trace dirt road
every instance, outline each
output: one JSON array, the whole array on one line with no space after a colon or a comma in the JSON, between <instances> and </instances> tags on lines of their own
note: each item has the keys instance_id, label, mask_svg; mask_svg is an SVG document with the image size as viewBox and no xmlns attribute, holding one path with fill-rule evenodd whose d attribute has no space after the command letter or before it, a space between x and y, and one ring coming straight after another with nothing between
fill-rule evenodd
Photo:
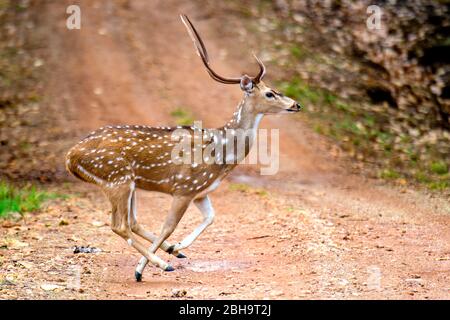
<instances>
[{"instance_id":1,"label":"dirt road","mask_svg":"<svg viewBox=\"0 0 450 320\"><path fill-rule=\"evenodd\" d=\"M97 188L75 181L55 189L77 195L69 199L52 202L44 212L30 216L18 224L0 230L8 246L1 268L7 282L0 290L0 298L140 298L167 299L175 295L188 298L357 299L429 299L450 298L450 207L447 201L410 189L390 186L350 174L346 169L346 162L330 150L329 144L307 127L300 118L266 117L261 125L267 128L280 128L281 154L279 174L272 176L260 176L258 168L247 166L239 167L211 197L217 213L215 222L185 253L189 259L178 259L159 252L176 268L175 272L165 273L149 265L141 283L135 283L133 274L139 255L109 229L109 204ZM81 1L83 27L78 31L65 30L65 1L53 1L47 4L45 28L51 30L49 63L53 67L48 86L49 102L67 114L67 124L80 138L91 130L106 124L174 125L175 119L169 115L177 106L187 109L207 126L219 126L229 119L241 98L238 86L225 86L212 81L204 70L178 17L179 12L185 12L194 19L206 42L215 67L226 75L235 75L254 66L247 52L226 54L238 45L234 40L221 35L220 30L226 24L199 4L189 1L136 1ZM150 230L158 232L170 202L169 196L141 191L138 195L138 219ZM195 208L190 208L171 239L174 243L192 230L202 220ZM74 245L90 245L103 249L100 254L72 254ZM270 83L270 69L266 81Z\"/></svg>"}]
</instances>

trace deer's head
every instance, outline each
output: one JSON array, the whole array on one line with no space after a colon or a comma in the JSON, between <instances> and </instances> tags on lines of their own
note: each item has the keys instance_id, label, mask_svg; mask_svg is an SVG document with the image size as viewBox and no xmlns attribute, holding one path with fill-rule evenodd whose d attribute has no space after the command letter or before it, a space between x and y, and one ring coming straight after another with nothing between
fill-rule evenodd
<instances>
[{"instance_id":1,"label":"deer's head","mask_svg":"<svg viewBox=\"0 0 450 320\"><path fill-rule=\"evenodd\" d=\"M254 56L259 66L259 73L253 77L246 75L244 75L238 78L226 78L218 74L210 67L208 54L204 44L199 34L189 19L186 15L180 15L182 21L186 27L191 38L192 38L198 54L201 58L210 76L215 80L221 83L228 84L239 84L241 89L244 91L246 98L252 101L251 105L254 113L265 114L291 113L300 111L301 105L294 100L267 86L262 80L266 72L266 68L262 62L258 57Z\"/></svg>"}]
</instances>

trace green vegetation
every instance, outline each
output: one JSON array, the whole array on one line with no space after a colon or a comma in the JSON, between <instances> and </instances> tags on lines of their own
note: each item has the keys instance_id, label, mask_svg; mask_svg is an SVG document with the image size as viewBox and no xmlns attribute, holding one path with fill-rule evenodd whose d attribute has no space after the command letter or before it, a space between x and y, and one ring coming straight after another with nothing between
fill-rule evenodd
<instances>
[{"instance_id":1,"label":"green vegetation","mask_svg":"<svg viewBox=\"0 0 450 320\"><path fill-rule=\"evenodd\" d=\"M447 174L449 170L448 167L447 163L446 163L443 161L439 161L431 163L430 168L431 171L436 174L441 175Z\"/></svg>"},{"instance_id":2,"label":"green vegetation","mask_svg":"<svg viewBox=\"0 0 450 320\"><path fill-rule=\"evenodd\" d=\"M301 102L305 100L312 103L316 103L320 101L322 95L321 91L313 88L304 83L303 81L295 77L292 81L288 82L281 82L280 88L284 93L286 95L295 98Z\"/></svg>"},{"instance_id":3,"label":"green vegetation","mask_svg":"<svg viewBox=\"0 0 450 320\"><path fill-rule=\"evenodd\" d=\"M229 189L232 191L248 192L252 189L247 184L237 183L232 183L229 185Z\"/></svg>"},{"instance_id":4,"label":"green vegetation","mask_svg":"<svg viewBox=\"0 0 450 320\"><path fill-rule=\"evenodd\" d=\"M192 115L189 111L184 110L184 109L180 107L172 111L170 115L176 119L177 126L178 125L191 125L194 121L194 119Z\"/></svg>"},{"instance_id":5,"label":"green vegetation","mask_svg":"<svg viewBox=\"0 0 450 320\"><path fill-rule=\"evenodd\" d=\"M450 187L450 184L446 181L435 181L437 182L432 182L428 184L428 187L433 190L441 190L441 191L446 189Z\"/></svg>"},{"instance_id":6,"label":"green vegetation","mask_svg":"<svg viewBox=\"0 0 450 320\"><path fill-rule=\"evenodd\" d=\"M232 183L229 185L229 189L232 191L236 191L244 193L252 193L262 197L266 197L270 194L267 191L261 188L254 188L246 184L240 183Z\"/></svg>"},{"instance_id":7,"label":"green vegetation","mask_svg":"<svg viewBox=\"0 0 450 320\"><path fill-rule=\"evenodd\" d=\"M401 175L397 172L391 169L385 169L380 172L380 178L385 179L397 179L401 177Z\"/></svg>"},{"instance_id":8,"label":"green vegetation","mask_svg":"<svg viewBox=\"0 0 450 320\"><path fill-rule=\"evenodd\" d=\"M302 59L303 58L305 54L303 49L297 45L293 45L290 50L292 55L296 58L298 59Z\"/></svg>"},{"instance_id":9,"label":"green vegetation","mask_svg":"<svg viewBox=\"0 0 450 320\"><path fill-rule=\"evenodd\" d=\"M21 214L34 211L39 210L41 206L46 200L65 197L54 193L49 193L44 191L40 191L34 186L30 186L19 189L6 182L0 181L0 217L7 217L11 213L16 212Z\"/></svg>"},{"instance_id":10,"label":"green vegetation","mask_svg":"<svg viewBox=\"0 0 450 320\"><path fill-rule=\"evenodd\" d=\"M416 173L414 177L416 181L426 184L430 183L430 178L428 174L422 171L420 171Z\"/></svg>"},{"instance_id":11,"label":"green vegetation","mask_svg":"<svg viewBox=\"0 0 450 320\"><path fill-rule=\"evenodd\" d=\"M297 100L305 105L305 111L309 115L303 118L311 124L315 132L329 137L336 141L344 151L357 159L377 164L380 168L378 177L383 179L400 181L406 179L422 184L433 190L443 190L450 187L449 163L444 160L446 156L441 154L431 146L422 146L414 144L415 140L410 136L392 131L385 123L389 120L387 115L370 111L361 107L358 102L342 99L324 89L314 87L297 78L291 80L278 83L284 94ZM427 158L432 160L423 160L424 152Z\"/></svg>"},{"instance_id":12,"label":"green vegetation","mask_svg":"<svg viewBox=\"0 0 450 320\"><path fill-rule=\"evenodd\" d=\"M400 184L417 183L432 189L450 189L450 163L448 159L448 147L442 148L447 138L440 133L427 132L421 125L424 114L412 115L397 109L387 101L374 101L363 91L375 83L360 81L355 75L364 77L365 68L370 72L371 67L347 55L345 48L338 45L330 51L330 43L322 45L313 34L316 30L314 23L305 18L301 24L295 15L283 14L274 14L274 9L282 11L279 6L268 0L259 0L252 6L243 6L240 1L227 2L232 11L240 12L246 7L245 17L252 19L248 24L262 40L275 39L270 46L264 47L270 54L272 74L281 76L275 86L286 95L295 99L306 107L298 116L307 122L316 133L326 136L333 140L351 157L369 164L370 176L392 180ZM450 38L444 37L441 45L450 44ZM262 29L258 18L264 18L265 22ZM414 92L422 90L420 86L411 88ZM360 163L353 162L357 170L361 169ZM293 8L294 5L287 4L282 7ZM252 11L247 8L257 8ZM369 74L368 79L374 78Z\"/></svg>"}]
</instances>

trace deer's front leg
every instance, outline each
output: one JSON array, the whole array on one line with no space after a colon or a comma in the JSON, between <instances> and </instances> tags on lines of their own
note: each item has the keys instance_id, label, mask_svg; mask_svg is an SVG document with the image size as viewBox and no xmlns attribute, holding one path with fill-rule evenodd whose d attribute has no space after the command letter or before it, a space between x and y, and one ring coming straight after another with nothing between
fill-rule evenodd
<instances>
[{"instance_id":1,"label":"deer's front leg","mask_svg":"<svg viewBox=\"0 0 450 320\"><path fill-rule=\"evenodd\" d=\"M173 246L172 251L176 253L181 250L190 246L207 227L212 224L214 219L215 214L210 200L208 196L194 200L194 203L201 212L204 219L202 223L189 235L179 243L177 245ZM168 251L170 253L170 247Z\"/></svg>"}]
</instances>

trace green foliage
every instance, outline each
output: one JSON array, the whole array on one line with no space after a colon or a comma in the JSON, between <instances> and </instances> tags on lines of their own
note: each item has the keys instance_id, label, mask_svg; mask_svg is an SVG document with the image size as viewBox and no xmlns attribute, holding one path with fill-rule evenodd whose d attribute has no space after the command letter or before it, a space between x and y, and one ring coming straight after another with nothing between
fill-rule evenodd
<instances>
[{"instance_id":1,"label":"green foliage","mask_svg":"<svg viewBox=\"0 0 450 320\"><path fill-rule=\"evenodd\" d=\"M324 134L324 130L322 126L319 124L315 124L313 127L314 131L319 134Z\"/></svg>"},{"instance_id":2,"label":"green foliage","mask_svg":"<svg viewBox=\"0 0 450 320\"><path fill-rule=\"evenodd\" d=\"M415 178L418 182L423 183L427 183L431 182L430 178L425 172L421 171L420 171L415 174Z\"/></svg>"},{"instance_id":3,"label":"green foliage","mask_svg":"<svg viewBox=\"0 0 450 320\"><path fill-rule=\"evenodd\" d=\"M269 194L266 190L259 188L254 188L246 184L240 183L232 183L229 185L229 189L232 191L236 191L246 193L252 193L262 197L266 197L270 195Z\"/></svg>"},{"instance_id":4,"label":"green foliage","mask_svg":"<svg viewBox=\"0 0 450 320\"><path fill-rule=\"evenodd\" d=\"M299 59L303 58L304 54L304 53L303 49L299 46L297 45L293 45L290 50L292 55L297 59Z\"/></svg>"},{"instance_id":5,"label":"green foliage","mask_svg":"<svg viewBox=\"0 0 450 320\"><path fill-rule=\"evenodd\" d=\"M385 179L397 179L401 177L401 175L397 172L391 169L385 169L380 172L380 178Z\"/></svg>"},{"instance_id":6,"label":"green foliage","mask_svg":"<svg viewBox=\"0 0 450 320\"><path fill-rule=\"evenodd\" d=\"M450 46L450 37L448 37L443 40L442 41L440 44L440 45L445 46Z\"/></svg>"},{"instance_id":7,"label":"green foliage","mask_svg":"<svg viewBox=\"0 0 450 320\"><path fill-rule=\"evenodd\" d=\"M171 112L171 116L175 118L176 120L177 125L191 125L194 121L194 120L190 112L183 109L183 108L180 107Z\"/></svg>"},{"instance_id":8,"label":"green foliage","mask_svg":"<svg viewBox=\"0 0 450 320\"><path fill-rule=\"evenodd\" d=\"M0 0L0 12L7 9L10 5L10 1L8 0Z\"/></svg>"},{"instance_id":9,"label":"green foliage","mask_svg":"<svg viewBox=\"0 0 450 320\"><path fill-rule=\"evenodd\" d=\"M334 95L330 93L326 93L325 92L324 97L325 102L331 105L335 104L338 98Z\"/></svg>"},{"instance_id":10,"label":"green foliage","mask_svg":"<svg viewBox=\"0 0 450 320\"><path fill-rule=\"evenodd\" d=\"M439 190L441 191L446 189L450 187L449 182L445 181L436 181L428 184L428 187L433 190Z\"/></svg>"},{"instance_id":11,"label":"green foliage","mask_svg":"<svg viewBox=\"0 0 450 320\"><path fill-rule=\"evenodd\" d=\"M430 169L431 171L436 174L441 175L447 174L449 170L447 163L446 163L443 161L437 161L432 163L431 162Z\"/></svg>"},{"instance_id":12,"label":"green foliage","mask_svg":"<svg viewBox=\"0 0 450 320\"><path fill-rule=\"evenodd\" d=\"M320 101L322 97L323 93L319 90L313 88L309 86L299 79L296 78L289 82L285 82L281 83L281 89L284 93L284 94L297 100L302 101L306 100L314 104Z\"/></svg>"},{"instance_id":13,"label":"green foliage","mask_svg":"<svg viewBox=\"0 0 450 320\"><path fill-rule=\"evenodd\" d=\"M251 188L248 185L240 183L232 183L229 185L229 189L232 191L249 192Z\"/></svg>"},{"instance_id":14,"label":"green foliage","mask_svg":"<svg viewBox=\"0 0 450 320\"><path fill-rule=\"evenodd\" d=\"M248 10L251 17L264 17L268 19L271 27L267 32L273 34L278 41L274 42L271 48L274 52L271 56L274 65L279 69L276 87L286 95L303 104L306 108L300 113L302 121L307 122L316 133L324 135L335 141L351 157L368 163L375 168L369 175L394 180L402 184L416 182L433 189L440 189L450 188L450 162L448 162L448 150L433 142L417 143L417 135L409 131L408 127L418 127L415 116L405 115L401 112L397 112L387 105L374 104L362 94L356 94L364 81L358 83L357 79L346 76L357 73L347 67L354 59L348 59L347 54L336 54L339 52L330 52L329 48L309 39L308 32L314 32L313 24L307 22L300 24L290 17L273 17L274 4L269 0L260 0L255 2L258 10ZM437 39L441 45L447 46L450 42L450 38L445 36ZM330 81L341 81L341 75L344 80L343 85L330 86ZM347 80L355 81L355 91L344 89L352 86ZM360 65L356 70L363 71L366 66ZM243 5L238 0L231 2ZM413 91L422 89L413 87ZM449 0L438 0L445 3ZM315 45L304 45L308 43Z\"/></svg>"},{"instance_id":15,"label":"green foliage","mask_svg":"<svg viewBox=\"0 0 450 320\"><path fill-rule=\"evenodd\" d=\"M255 191L255 192L258 196L265 197L269 196L269 194L266 190L262 189L258 189L256 190Z\"/></svg>"},{"instance_id":16,"label":"green foliage","mask_svg":"<svg viewBox=\"0 0 450 320\"><path fill-rule=\"evenodd\" d=\"M336 128L347 133L352 133L356 135L360 135L362 134L362 130L352 119L348 118L345 118L341 121L336 123Z\"/></svg>"},{"instance_id":17,"label":"green foliage","mask_svg":"<svg viewBox=\"0 0 450 320\"><path fill-rule=\"evenodd\" d=\"M381 170L378 175L381 179L394 180L402 178L422 184L433 190L442 190L450 187L449 170L449 164L442 160L442 156L438 150L434 150L427 147L421 148L414 144L414 139L410 136L392 131L385 124L388 119L386 115L363 109L357 102L343 99L326 90L309 86L299 79L295 78L289 81L281 82L279 86L283 93L299 101L304 101L310 106L305 110L308 114L307 121L311 123L313 130L317 133L325 135L335 140L346 151L359 159L367 160L377 163L386 169ZM425 162L421 161L421 155L426 151L427 157L434 160Z\"/></svg>"},{"instance_id":18,"label":"green foliage","mask_svg":"<svg viewBox=\"0 0 450 320\"><path fill-rule=\"evenodd\" d=\"M60 198L64 196L53 193L49 193L44 191L40 191L34 186L30 186L20 189L13 186L5 182L1 181L0 184L0 217L7 217L8 213L16 212L22 214L26 212L32 212L40 209L43 202L50 199Z\"/></svg>"}]
</instances>

